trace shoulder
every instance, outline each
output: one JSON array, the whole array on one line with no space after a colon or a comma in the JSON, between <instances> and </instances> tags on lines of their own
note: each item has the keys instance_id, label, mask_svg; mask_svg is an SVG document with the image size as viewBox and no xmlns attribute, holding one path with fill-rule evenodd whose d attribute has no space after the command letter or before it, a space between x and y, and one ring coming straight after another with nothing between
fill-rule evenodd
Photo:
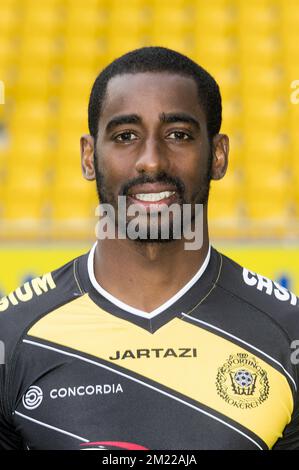
<instances>
[{"instance_id":1,"label":"shoulder","mask_svg":"<svg viewBox=\"0 0 299 470\"><path fill-rule=\"evenodd\" d=\"M44 315L69 302L84 294L76 273L77 263L81 257L73 260L58 269L35 278L21 286L0 300L0 340L5 346L5 351L6 357L11 354L15 346L19 340L34 323Z\"/></svg>"},{"instance_id":2,"label":"shoulder","mask_svg":"<svg viewBox=\"0 0 299 470\"><path fill-rule=\"evenodd\" d=\"M261 274L254 272L250 268L242 266L226 256L219 253L222 265L217 285L231 295L255 309L265 314L287 332L289 337L299 336L299 300L296 295L276 282L268 278Z\"/></svg>"}]
</instances>

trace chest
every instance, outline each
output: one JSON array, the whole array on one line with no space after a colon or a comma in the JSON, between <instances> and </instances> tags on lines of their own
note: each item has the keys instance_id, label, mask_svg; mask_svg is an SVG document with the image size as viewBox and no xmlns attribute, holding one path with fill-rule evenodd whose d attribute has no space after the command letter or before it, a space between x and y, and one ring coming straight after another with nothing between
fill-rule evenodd
<instances>
[{"instance_id":1,"label":"chest","mask_svg":"<svg viewBox=\"0 0 299 470\"><path fill-rule=\"evenodd\" d=\"M281 435L291 416L293 405L289 382L281 371L252 351L209 331L191 325L176 318L153 334L145 330L114 319L102 324L85 322L79 331L76 323L57 329L40 325L32 330L23 344L24 379L21 385L14 418L17 429L31 448L79 449L88 446L101 446L109 449L115 446L140 446L147 449L255 449L271 447Z\"/></svg>"}]
</instances>

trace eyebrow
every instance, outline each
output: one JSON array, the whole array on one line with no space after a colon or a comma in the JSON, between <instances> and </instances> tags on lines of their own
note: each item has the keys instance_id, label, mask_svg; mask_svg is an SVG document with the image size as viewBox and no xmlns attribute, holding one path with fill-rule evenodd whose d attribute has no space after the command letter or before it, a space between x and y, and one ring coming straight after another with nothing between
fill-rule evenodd
<instances>
[{"instance_id":1,"label":"eyebrow","mask_svg":"<svg viewBox=\"0 0 299 470\"><path fill-rule=\"evenodd\" d=\"M179 113L161 113L159 116L161 122L168 123L183 122L194 125L197 129L200 129L200 125L197 119L187 113L181 112L177 112Z\"/></svg>"},{"instance_id":2,"label":"eyebrow","mask_svg":"<svg viewBox=\"0 0 299 470\"><path fill-rule=\"evenodd\" d=\"M160 113L159 118L160 122L164 123L168 123L183 122L194 125L198 129L200 129L200 125L198 121L192 116L187 113L181 112L177 112L175 113ZM142 124L142 118L136 114L127 114L125 115L119 115L114 117L107 123L105 131L110 132L116 127L123 124Z\"/></svg>"}]
</instances>

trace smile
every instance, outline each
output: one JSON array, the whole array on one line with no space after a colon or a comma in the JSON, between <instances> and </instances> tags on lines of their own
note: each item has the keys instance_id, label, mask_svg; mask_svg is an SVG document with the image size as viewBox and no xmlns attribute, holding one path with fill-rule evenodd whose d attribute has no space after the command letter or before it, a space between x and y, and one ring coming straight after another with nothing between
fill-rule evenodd
<instances>
[{"instance_id":1,"label":"smile","mask_svg":"<svg viewBox=\"0 0 299 470\"><path fill-rule=\"evenodd\" d=\"M157 202L168 198L174 195L175 193L175 191L162 191L164 192L154 193L141 193L133 195L131 196L138 200L148 202Z\"/></svg>"}]
</instances>

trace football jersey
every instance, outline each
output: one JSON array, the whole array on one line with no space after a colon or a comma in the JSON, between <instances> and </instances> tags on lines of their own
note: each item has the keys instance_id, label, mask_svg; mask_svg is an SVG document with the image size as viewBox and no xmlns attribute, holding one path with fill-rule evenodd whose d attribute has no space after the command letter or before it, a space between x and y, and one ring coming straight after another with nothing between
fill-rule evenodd
<instances>
[{"instance_id":1,"label":"football jersey","mask_svg":"<svg viewBox=\"0 0 299 470\"><path fill-rule=\"evenodd\" d=\"M244 268L211 247L204 263L190 282L165 304L149 313L130 307L104 290L96 281L93 268L95 245L90 251L52 272L27 282L0 301L0 338L2 349L0 372L0 449L194 449L299 449L298 356L296 348L299 335L299 300L295 295L275 282Z\"/></svg>"}]
</instances>

